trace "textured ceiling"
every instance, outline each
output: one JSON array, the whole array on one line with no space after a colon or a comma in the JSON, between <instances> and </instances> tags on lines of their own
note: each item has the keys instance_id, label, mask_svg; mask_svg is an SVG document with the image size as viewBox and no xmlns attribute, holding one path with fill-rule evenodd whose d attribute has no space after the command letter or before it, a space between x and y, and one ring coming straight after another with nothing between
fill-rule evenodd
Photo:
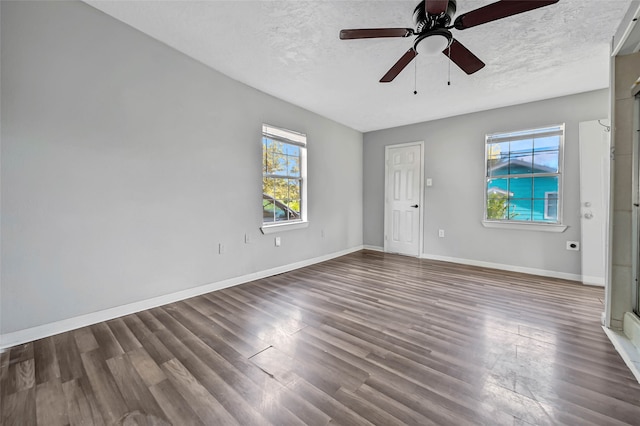
<instances>
[{"instance_id":1,"label":"textured ceiling","mask_svg":"<svg viewBox=\"0 0 640 426\"><path fill-rule=\"evenodd\" d=\"M447 85L449 62L444 55L432 56L420 55L390 84L377 83L381 77L412 44L413 38L353 40L343 41L337 36L342 28L413 27L412 12L419 0L371 1L86 1L91 5L238 81L361 131L375 130L608 87L610 42L631 0L561 0L557 4L463 31L453 30L454 36L486 63L486 67L469 77L452 64L450 68L451 86ZM458 15L493 2L489 0L458 0ZM413 95L415 83L419 94Z\"/></svg>"}]
</instances>

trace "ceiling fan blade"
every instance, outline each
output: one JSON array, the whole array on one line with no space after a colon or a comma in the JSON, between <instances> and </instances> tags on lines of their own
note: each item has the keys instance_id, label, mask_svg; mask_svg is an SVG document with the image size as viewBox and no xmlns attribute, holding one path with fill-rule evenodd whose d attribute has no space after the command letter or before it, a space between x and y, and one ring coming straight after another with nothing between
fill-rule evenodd
<instances>
[{"instance_id":1,"label":"ceiling fan blade","mask_svg":"<svg viewBox=\"0 0 640 426\"><path fill-rule=\"evenodd\" d=\"M381 38L390 37L407 37L413 35L414 31L410 28L378 28L374 29L344 29L340 31L340 39L344 40L349 39Z\"/></svg>"},{"instance_id":2,"label":"ceiling fan blade","mask_svg":"<svg viewBox=\"0 0 640 426\"><path fill-rule=\"evenodd\" d=\"M428 15L439 15L447 11L449 0L425 0L425 9Z\"/></svg>"},{"instance_id":3,"label":"ceiling fan blade","mask_svg":"<svg viewBox=\"0 0 640 426\"><path fill-rule=\"evenodd\" d=\"M461 43L454 39L449 47L443 51L446 56L467 74L472 74L483 68L485 64Z\"/></svg>"},{"instance_id":4,"label":"ceiling fan blade","mask_svg":"<svg viewBox=\"0 0 640 426\"><path fill-rule=\"evenodd\" d=\"M416 57L418 53L413 49L415 48L410 48L391 68L381 79L380 82L384 83L393 81L398 74Z\"/></svg>"},{"instance_id":5,"label":"ceiling fan blade","mask_svg":"<svg viewBox=\"0 0 640 426\"><path fill-rule=\"evenodd\" d=\"M458 16L454 23L454 27L459 30L465 29L525 12L550 5L558 2L560 0L502 0L477 9Z\"/></svg>"}]
</instances>

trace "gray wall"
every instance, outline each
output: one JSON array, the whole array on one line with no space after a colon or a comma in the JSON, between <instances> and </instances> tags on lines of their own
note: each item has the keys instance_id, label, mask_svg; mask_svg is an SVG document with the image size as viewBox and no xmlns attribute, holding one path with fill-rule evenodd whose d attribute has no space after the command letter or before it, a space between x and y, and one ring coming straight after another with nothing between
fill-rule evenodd
<instances>
[{"instance_id":1,"label":"gray wall","mask_svg":"<svg viewBox=\"0 0 640 426\"><path fill-rule=\"evenodd\" d=\"M2 153L1 162L2 216L1 333L11 332L345 250L362 245L362 134L356 131L242 85L80 2L1 2ZM261 126L263 122L306 133L309 141L309 228L281 233L282 247L275 248L272 235L261 236ZM218 243L226 244L226 254L218 255ZM251 235L251 244L244 244L245 233Z\"/></svg>"},{"instance_id":2,"label":"gray wall","mask_svg":"<svg viewBox=\"0 0 640 426\"><path fill-rule=\"evenodd\" d=\"M425 187L424 230L424 255L445 257L579 275L581 267L580 253L565 250L566 240L580 240L578 130L580 122L608 117L608 90L591 92L476 113L364 134L364 244L371 246L383 247L384 179L384 145L425 140L425 177L433 179L433 187ZM564 222L569 228L563 233L555 233L485 228L481 223L483 212L484 141L486 133L532 128L565 122L566 126L564 174ZM446 238L438 238L438 229L444 229Z\"/></svg>"}]
</instances>

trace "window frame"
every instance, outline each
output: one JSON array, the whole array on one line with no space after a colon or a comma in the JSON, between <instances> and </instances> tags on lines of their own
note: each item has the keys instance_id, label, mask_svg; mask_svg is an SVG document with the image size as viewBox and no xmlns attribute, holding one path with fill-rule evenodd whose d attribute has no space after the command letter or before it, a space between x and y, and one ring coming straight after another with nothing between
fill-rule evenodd
<instances>
[{"instance_id":1,"label":"window frame","mask_svg":"<svg viewBox=\"0 0 640 426\"><path fill-rule=\"evenodd\" d=\"M565 123L526 129L521 129L490 133L485 135L484 151L483 202L482 213L483 211L482 226L489 228L495 228L555 232L564 232L568 227L564 225L563 206L564 143L566 135ZM554 176L558 178L557 202L557 222L531 221L522 221L507 219L488 219L487 214L488 190L488 180L497 178L489 175L488 165L489 155L488 144L502 142L510 142L516 140L525 140L528 136L534 138L536 133L546 129L560 133L560 137L558 149L558 171L553 173L532 173L500 175L501 178L536 178ZM557 191L549 191L545 193L543 218L547 219L548 207L548 193ZM533 192L531 197L532 205L535 199Z\"/></svg>"},{"instance_id":2,"label":"window frame","mask_svg":"<svg viewBox=\"0 0 640 426\"><path fill-rule=\"evenodd\" d=\"M300 148L300 177L293 177L286 175L265 175L264 164L261 165L262 171L261 178L262 182L265 177L280 179L297 179L300 184L300 207L299 218L270 222L264 222L264 215L260 229L263 234L268 234L288 230L304 228L308 227L307 202L307 138L306 134L275 126L263 123L261 135L261 146L264 151L265 138L274 141L296 146ZM264 211L264 185L262 188L263 209Z\"/></svg>"}]
</instances>

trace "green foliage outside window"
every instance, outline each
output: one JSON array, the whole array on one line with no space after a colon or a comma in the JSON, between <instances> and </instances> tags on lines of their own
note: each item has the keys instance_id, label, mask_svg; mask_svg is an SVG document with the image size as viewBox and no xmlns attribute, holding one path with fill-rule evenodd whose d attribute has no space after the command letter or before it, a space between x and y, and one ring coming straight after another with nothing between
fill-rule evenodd
<instances>
[{"instance_id":1,"label":"green foliage outside window","mask_svg":"<svg viewBox=\"0 0 640 426\"><path fill-rule=\"evenodd\" d=\"M489 193L487 199L487 205L486 209L487 213L487 219L505 219L506 217L508 206L507 201L508 197L503 194L493 193Z\"/></svg>"},{"instance_id":2,"label":"green foliage outside window","mask_svg":"<svg viewBox=\"0 0 640 426\"><path fill-rule=\"evenodd\" d=\"M264 222L299 219L301 211L301 153L302 147L263 137L263 197L268 200L267 204L276 205L274 217L267 217L269 213L264 213ZM263 200L263 211L268 212L274 212L274 207L266 208Z\"/></svg>"},{"instance_id":3,"label":"green foliage outside window","mask_svg":"<svg viewBox=\"0 0 640 426\"><path fill-rule=\"evenodd\" d=\"M487 215L487 219L495 219L493 220L507 219L507 216L510 220L519 214L514 212L509 213L508 204L508 197L506 194L498 193L490 193L487 197L487 204L486 209Z\"/></svg>"}]
</instances>

